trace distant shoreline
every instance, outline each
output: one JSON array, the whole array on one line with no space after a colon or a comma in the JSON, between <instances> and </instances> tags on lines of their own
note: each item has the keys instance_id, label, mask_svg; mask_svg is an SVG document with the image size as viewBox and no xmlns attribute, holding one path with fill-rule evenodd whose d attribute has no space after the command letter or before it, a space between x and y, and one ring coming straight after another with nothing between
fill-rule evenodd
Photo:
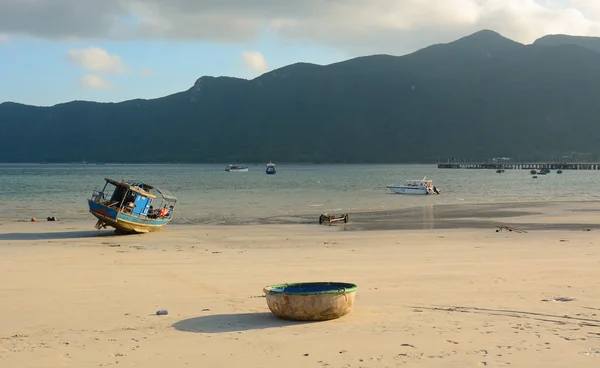
<instances>
[{"instance_id":1,"label":"distant shoreline","mask_svg":"<svg viewBox=\"0 0 600 368\"><path fill-rule=\"evenodd\" d=\"M269 162L266 160L264 161L242 161L206 162L90 162L86 163L76 162L50 162L46 163L42 162L8 162L4 163L0 162L0 165L8 166L27 165L61 165L84 166L102 166L147 165L228 165L232 163L241 163L247 165L264 165ZM275 165L436 165L438 162L297 162L275 161Z\"/></svg>"}]
</instances>

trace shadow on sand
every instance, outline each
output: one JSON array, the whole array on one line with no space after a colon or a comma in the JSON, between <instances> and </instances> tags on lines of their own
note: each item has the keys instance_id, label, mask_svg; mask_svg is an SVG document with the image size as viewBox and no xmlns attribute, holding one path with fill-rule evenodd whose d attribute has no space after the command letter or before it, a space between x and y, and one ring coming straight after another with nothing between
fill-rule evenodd
<instances>
[{"instance_id":1,"label":"shadow on sand","mask_svg":"<svg viewBox=\"0 0 600 368\"><path fill-rule=\"evenodd\" d=\"M270 313L244 313L242 314L222 314L205 316L192 318L177 322L171 326L179 331L201 333L220 333L235 332L251 330L259 330L271 328L276 328L301 324L314 323L316 322L302 322L288 321L279 319Z\"/></svg>"},{"instance_id":2,"label":"shadow on sand","mask_svg":"<svg viewBox=\"0 0 600 368\"><path fill-rule=\"evenodd\" d=\"M11 233L0 234L0 240L12 240L16 241L21 240L47 240L70 239L85 238L102 237L119 236L113 231L104 231L93 230L89 231L71 231L53 232Z\"/></svg>"}]
</instances>

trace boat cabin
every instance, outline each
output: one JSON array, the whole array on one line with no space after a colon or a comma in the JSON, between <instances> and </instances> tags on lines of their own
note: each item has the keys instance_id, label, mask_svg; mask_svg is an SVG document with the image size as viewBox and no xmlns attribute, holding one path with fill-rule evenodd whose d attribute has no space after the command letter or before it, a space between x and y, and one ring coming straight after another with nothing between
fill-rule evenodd
<instances>
[{"instance_id":1,"label":"boat cabin","mask_svg":"<svg viewBox=\"0 0 600 368\"><path fill-rule=\"evenodd\" d=\"M169 192L163 189L153 187L143 183L127 183L124 181L119 182L105 177L106 182L102 191L95 191L92 197L92 201L105 206L122 212L131 216L152 218L167 217L171 215L173 210L173 205L167 206L171 203L175 203L177 199ZM163 199L159 207L154 208L153 203L157 196L148 192L152 189L157 190L161 195Z\"/></svg>"},{"instance_id":2,"label":"boat cabin","mask_svg":"<svg viewBox=\"0 0 600 368\"><path fill-rule=\"evenodd\" d=\"M407 180L407 186L429 187L433 187L433 185L432 180Z\"/></svg>"}]
</instances>

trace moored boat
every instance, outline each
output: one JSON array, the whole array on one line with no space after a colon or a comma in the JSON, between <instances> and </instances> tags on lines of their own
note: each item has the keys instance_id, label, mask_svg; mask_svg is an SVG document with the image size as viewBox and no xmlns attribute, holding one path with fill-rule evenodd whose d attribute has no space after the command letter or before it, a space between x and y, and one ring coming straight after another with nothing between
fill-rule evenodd
<instances>
[{"instance_id":1,"label":"moored boat","mask_svg":"<svg viewBox=\"0 0 600 368\"><path fill-rule=\"evenodd\" d=\"M248 171L248 167L239 165L231 164L225 167L225 169L226 172L246 172Z\"/></svg>"},{"instance_id":2,"label":"moored boat","mask_svg":"<svg viewBox=\"0 0 600 368\"><path fill-rule=\"evenodd\" d=\"M124 181L119 182L105 177L105 187L100 191L96 190L88 201L90 213L98 219L95 228L101 229L109 226L122 233L144 233L159 230L173 218L174 208L177 198L167 190L139 182L128 183ZM156 195L161 196L158 201ZM150 192L155 190L156 194Z\"/></svg>"},{"instance_id":3,"label":"moored boat","mask_svg":"<svg viewBox=\"0 0 600 368\"><path fill-rule=\"evenodd\" d=\"M387 189L396 194L408 194L421 195L436 194L440 194L440 192L433 184L432 180L426 180L425 178L421 180L407 180L405 184L395 184L386 186Z\"/></svg>"},{"instance_id":4,"label":"moored boat","mask_svg":"<svg viewBox=\"0 0 600 368\"><path fill-rule=\"evenodd\" d=\"M266 166L266 174L276 174L275 164L270 161Z\"/></svg>"},{"instance_id":5,"label":"moored boat","mask_svg":"<svg viewBox=\"0 0 600 368\"><path fill-rule=\"evenodd\" d=\"M545 175L551 172L549 169L545 168L543 169L542 169L536 174L541 175Z\"/></svg>"}]
</instances>

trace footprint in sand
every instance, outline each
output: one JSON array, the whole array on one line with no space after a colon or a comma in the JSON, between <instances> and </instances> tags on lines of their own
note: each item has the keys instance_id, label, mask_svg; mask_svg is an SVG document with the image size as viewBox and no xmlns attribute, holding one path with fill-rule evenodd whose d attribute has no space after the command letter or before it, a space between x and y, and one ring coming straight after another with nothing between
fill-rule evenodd
<instances>
[{"instance_id":1,"label":"footprint in sand","mask_svg":"<svg viewBox=\"0 0 600 368\"><path fill-rule=\"evenodd\" d=\"M579 352L580 355L584 355L591 356L593 357L600 356L600 349L596 349L590 348L588 350Z\"/></svg>"}]
</instances>

